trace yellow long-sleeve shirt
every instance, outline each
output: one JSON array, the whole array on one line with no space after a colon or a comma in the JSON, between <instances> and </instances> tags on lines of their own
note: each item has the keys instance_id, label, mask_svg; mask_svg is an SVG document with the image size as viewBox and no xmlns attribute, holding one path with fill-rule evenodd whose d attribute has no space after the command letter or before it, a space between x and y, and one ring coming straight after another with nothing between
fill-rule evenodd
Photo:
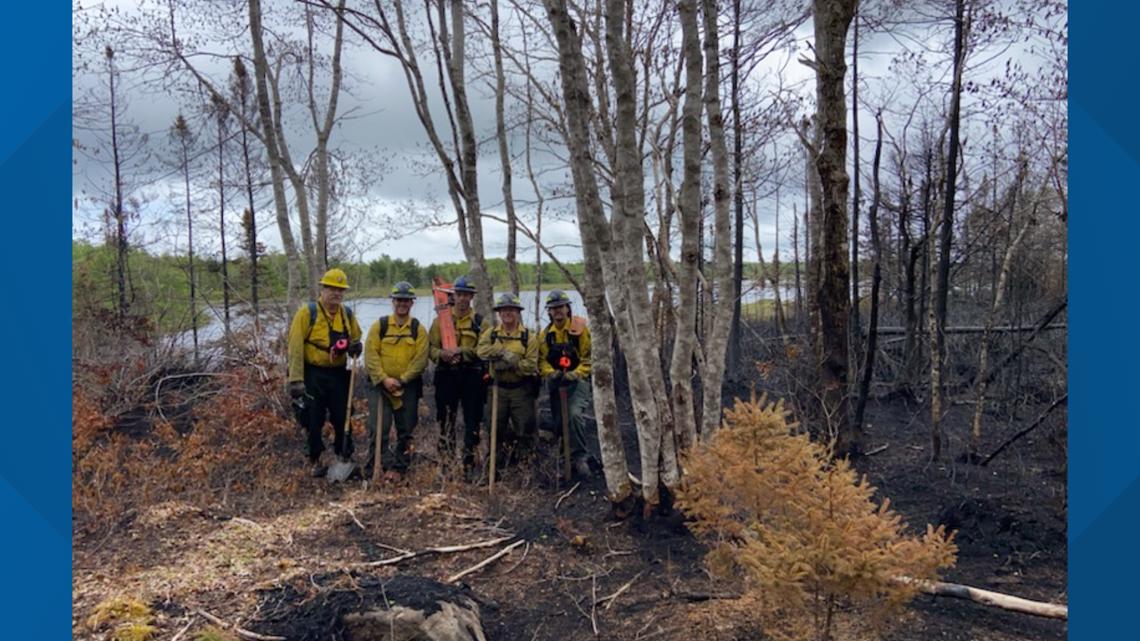
<instances>
[{"instance_id":1,"label":"yellow long-sleeve shirt","mask_svg":"<svg viewBox=\"0 0 1140 641\"><path fill-rule=\"evenodd\" d=\"M550 348L549 343L574 345L571 339L571 334L575 333L576 329L570 318L559 324L551 324L543 330L539 337L539 346L538 363L540 375L544 377L551 375L556 371L555 365L549 361ZM586 326L584 319L578 319L577 325L581 325L581 331L577 336L577 354L580 362L572 371L580 378L588 377L592 370L591 354L592 350L592 343L589 330ZM547 334L553 334L553 340L548 342Z\"/></svg>"},{"instance_id":2,"label":"yellow long-sleeve shirt","mask_svg":"<svg viewBox=\"0 0 1140 641\"><path fill-rule=\"evenodd\" d=\"M310 312L308 304L302 305L295 314L291 322L288 340L288 382L304 380L304 367L306 363L320 367L345 367L348 355L342 354L333 359L329 353L330 322L332 332L347 333L351 342L358 342L361 338L362 332L354 314L349 321L343 304L334 315L329 315L322 304L318 303L314 322L310 323Z\"/></svg>"},{"instance_id":3,"label":"yellow long-sleeve shirt","mask_svg":"<svg viewBox=\"0 0 1140 641\"><path fill-rule=\"evenodd\" d=\"M492 374L499 382L508 383L518 382L525 378L536 376L538 372L538 340L535 332L528 331L521 324L512 332L508 332L500 325L486 328L481 335L475 352L481 360L492 361L497 360L506 350L519 354L519 362L515 367L505 370L498 370L491 368Z\"/></svg>"},{"instance_id":4,"label":"yellow long-sleeve shirt","mask_svg":"<svg viewBox=\"0 0 1140 641\"><path fill-rule=\"evenodd\" d=\"M412 319L410 314L401 325L394 314L388 317L388 327L385 337L380 337L381 320L377 320L370 328L365 344L365 364L373 384L380 385L387 377L395 378L405 384L418 378L426 367L428 356L428 342L427 333L421 326L414 336Z\"/></svg>"},{"instance_id":5,"label":"yellow long-sleeve shirt","mask_svg":"<svg viewBox=\"0 0 1140 641\"><path fill-rule=\"evenodd\" d=\"M462 363L469 364L476 362L478 358L475 352L480 336L475 326L475 313L472 308L466 315L460 316L453 311L452 316L454 325L456 329L457 342L461 353ZM442 347L442 340L438 316L432 323L429 333L429 358L434 362L439 364Z\"/></svg>"}]
</instances>

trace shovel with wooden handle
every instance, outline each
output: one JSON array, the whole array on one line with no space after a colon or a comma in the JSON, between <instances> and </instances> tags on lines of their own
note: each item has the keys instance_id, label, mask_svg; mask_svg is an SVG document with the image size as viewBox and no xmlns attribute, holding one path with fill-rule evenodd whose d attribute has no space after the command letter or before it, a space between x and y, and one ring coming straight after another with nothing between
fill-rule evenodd
<instances>
[{"instance_id":1,"label":"shovel with wooden handle","mask_svg":"<svg viewBox=\"0 0 1140 641\"><path fill-rule=\"evenodd\" d=\"M372 446L374 450L373 471L371 480L373 485L378 487L382 476L382 470L381 431L383 427L383 404L384 400L382 396L385 392L382 382L377 392L376 422Z\"/></svg>"},{"instance_id":2,"label":"shovel with wooden handle","mask_svg":"<svg viewBox=\"0 0 1140 641\"><path fill-rule=\"evenodd\" d=\"M559 364L563 375L558 382L559 384L559 394L561 407L563 470L563 474L564 480L568 482L571 477L571 470L569 436L568 395L568 385L565 379L565 375L571 363L569 356L563 354L559 360Z\"/></svg>"},{"instance_id":3,"label":"shovel with wooden handle","mask_svg":"<svg viewBox=\"0 0 1140 641\"><path fill-rule=\"evenodd\" d=\"M492 404L491 413L490 448L489 469L489 493L493 493L496 471L497 447L497 426L498 404L498 390L497 379L492 370L491 389Z\"/></svg>"},{"instance_id":4,"label":"shovel with wooden handle","mask_svg":"<svg viewBox=\"0 0 1140 641\"><path fill-rule=\"evenodd\" d=\"M350 375L347 398L347 405L344 429L344 442L346 446L351 440L351 428L352 406L357 359L353 357L351 361ZM342 482L348 478L355 466L351 460L341 460L339 456L329 468L325 477L331 482Z\"/></svg>"},{"instance_id":5,"label":"shovel with wooden handle","mask_svg":"<svg viewBox=\"0 0 1140 641\"><path fill-rule=\"evenodd\" d=\"M562 406L562 478L570 482L570 390L565 377L570 367L570 357L564 354L559 359L559 365L562 369L562 375L559 381L559 400Z\"/></svg>"}]
</instances>

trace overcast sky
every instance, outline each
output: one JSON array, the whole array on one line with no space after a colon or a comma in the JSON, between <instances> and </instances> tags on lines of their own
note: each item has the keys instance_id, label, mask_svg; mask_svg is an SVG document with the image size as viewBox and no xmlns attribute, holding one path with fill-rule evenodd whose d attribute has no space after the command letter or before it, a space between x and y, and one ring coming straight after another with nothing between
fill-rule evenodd
<instances>
[{"instance_id":1,"label":"overcast sky","mask_svg":"<svg viewBox=\"0 0 1140 641\"><path fill-rule=\"evenodd\" d=\"M348 92L341 97L340 112L349 115L334 132L331 146L366 160L374 173L348 203L368 211L373 222L358 230L357 250L366 259L382 254L416 259L422 264L464 259L454 225L424 229L407 211L452 221L454 215L437 159L414 112L404 76L396 62L361 44L360 38L350 37L344 53ZM171 157L167 131L179 109L179 99L124 73L127 102L123 116L148 135L152 156L146 164L146 180L134 193L144 201L138 226L141 241L157 251L185 248L183 184L179 173L162 159ZM534 158L549 201L541 235L561 259L579 259L578 233L570 198L553 196L570 184L570 177L549 154L536 148ZM494 107L485 81L468 68L469 95L478 139L484 143L479 161L480 195L485 213L504 218L498 153L494 141ZM97 229L102 207L84 196L109 186L110 174L105 154L95 161L83 153L76 154L73 186L76 194L75 237L88 237ZM870 53L862 59L860 73L871 79L886 74L890 51L898 46L890 37L880 36L862 46ZM810 70L781 53L773 56L753 74L760 79L777 66L785 66L785 84L801 84L810 94ZM516 209L533 226L533 194L520 156L513 166ZM272 247L280 247L269 189L263 191L257 203L262 240ZM301 162L313 144L306 114L298 112L289 133L295 162ZM78 100L89 92L105 92L106 75L82 71L79 51L73 89ZM488 219L485 224L485 251L489 257L506 255L506 227ZM200 194L195 187L195 208L203 230L215 229L216 193ZM780 203L782 249L787 249L793 202L802 203L802 192L785 194ZM762 208L761 240L770 253L775 229L775 201ZM226 59L202 64L202 70L223 81L229 70ZM809 22L796 32L798 50L804 54L811 34ZM436 87L437 79L426 53L420 52L428 87ZM520 260L533 261L534 245L519 235ZM202 182L213 179L212 158L207 157L196 171L203 172ZM77 125L75 136L80 143L98 146L93 136ZM241 3L230 0L217 4L233 16L240 16ZM229 211L240 211L246 201L240 194L230 193ZM235 244L239 232L238 217L231 214L228 235ZM195 129L206 145L214 132L199 123ZM522 137L512 136L512 153L522 154ZM446 132L442 113L436 110L436 126ZM865 120L863 138L873 131L873 121ZM469 41L479 39L474 26L469 26ZM756 254L749 241L746 256ZM508 111L519 107L508 98ZM224 45L215 45L214 51L225 52ZM131 10L133 3L123 3L123 10ZM752 238L750 223L745 238Z\"/></svg>"}]
</instances>

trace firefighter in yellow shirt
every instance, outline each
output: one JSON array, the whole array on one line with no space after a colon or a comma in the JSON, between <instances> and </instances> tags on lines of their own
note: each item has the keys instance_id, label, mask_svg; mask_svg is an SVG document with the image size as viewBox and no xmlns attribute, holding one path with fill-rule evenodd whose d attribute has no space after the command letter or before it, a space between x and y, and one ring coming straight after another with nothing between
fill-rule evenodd
<instances>
[{"instance_id":1,"label":"firefighter in yellow shirt","mask_svg":"<svg viewBox=\"0 0 1140 641\"><path fill-rule=\"evenodd\" d=\"M449 464L454 458L456 435L456 419L461 405L464 427L462 460L465 476L470 479L474 468L475 454L480 438L480 426L484 404L483 364L475 352L482 328L483 317L472 309L471 302L476 290L467 277L463 275L454 282L454 304L451 310L458 346L454 351L443 348L438 316L433 322L429 334L429 358L435 363L434 378L435 399L440 430L439 448L441 461Z\"/></svg>"},{"instance_id":2,"label":"firefighter in yellow shirt","mask_svg":"<svg viewBox=\"0 0 1140 641\"><path fill-rule=\"evenodd\" d=\"M414 288L409 283L401 281L392 288L391 295L394 313L376 321L369 330L365 346L365 363L371 383L369 398L370 417L369 424L370 441L368 459L365 466L365 478L371 478L375 456L377 419L380 419L380 443L385 481L398 481L407 470L410 461L408 455L414 430L418 423L418 405L422 390L422 375L428 360L428 344L427 333L410 313L416 297ZM397 436L394 449L389 447L389 431L394 422Z\"/></svg>"},{"instance_id":3,"label":"firefighter in yellow shirt","mask_svg":"<svg viewBox=\"0 0 1140 641\"><path fill-rule=\"evenodd\" d=\"M565 387L567 392L567 411L569 418L570 451L574 472L581 477L588 478L592 475L590 454L586 446L585 415L591 399L590 377L591 369L591 337L584 318L572 316L570 298L561 290L552 290L547 297L545 306L551 321L542 331L539 338L539 370L548 388L553 419L560 439L562 420L561 388Z\"/></svg>"},{"instance_id":4,"label":"firefighter in yellow shirt","mask_svg":"<svg viewBox=\"0 0 1140 641\"><path fill-rule=\"evenodd\" d=\"M327 271L319 282L321 286L319 300L301 306L292 319L288 342L288 388L298 410L298 418L307 430L308 455L314 477L325 475L327 468L319 462L324 446L322 433L327 416L334 426L334 451L339 460L347 463L353 451L351 432L345 430L348 406L350 373L346 368L347 359L361 354L361 330L351 310L342 304L345 292L349 289L346 273L336 267Z\"/></svg>"},{"instance_id":5,"label":"firefighter in yellow shirt","mask_svg":"<svg viewBox=\"0 0 1140 641\"><path fill-rule=\"evenodd\" d=\"M537 395L538 353L538 340L520 321L522 305L517 296L504 292L493 309L499 314L499 323L483 330L476 350L477 356L489 363L493 386L498 386L497 433L499 442L496 462L500 470L510 463L519 461L532 450L535 431L534 403Z\"/></svg>"}]
</instances>

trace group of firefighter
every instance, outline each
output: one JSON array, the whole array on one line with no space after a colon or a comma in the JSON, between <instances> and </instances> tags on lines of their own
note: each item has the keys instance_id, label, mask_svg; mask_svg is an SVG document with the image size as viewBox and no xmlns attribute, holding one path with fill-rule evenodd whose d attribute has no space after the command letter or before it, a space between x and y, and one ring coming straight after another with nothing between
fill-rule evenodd
<instances>
[{"instance_id":1,"label":"group of firefighter","mask_svg":"<svg viewBox=\"0 0 1140 641\"><path fill-rule=\"evenodd\" d=\"M387 482L398 481L408 472L427 364L432 363L441 468L450 469L459 456L464 480L474 483L489 473L533 460L539 440L561 440L567 431L569 447L562 446L564 467L580 477L591 477L593 460L586 443L585 416L590 404L591 339L585 320L572 314L570 298L561 290L550 291L544 304L550 321L541 331L531 332L520 319L524 307L516 294L503 293L494 301L495 320L486 320L471 306L476 290L468 277L459 277L449 290L450 322L454 324L455 348L444 347L439 321L449 315L437 314L427 331L411 313L417 294L410 282L397 282L390 291L393 312L373 323L365 337L352 310L343 303L349 286L345 271L333 267L320 279L319 299L302 305L293 317L288 337L288 389L297 419L305 429L312 476L343 480L359 471L365 479L380 478ZM357 359L362 355L367 379L369 449L362 469L353 464L353 442L349 421ZM544 386L549 395L554 430L538 430L535 404ZM480 466L479 446L485 432L490 433L492 420L497 440L486 466ZM327 465L322 460L326 420L333 425L333 460ZM374 470L378 430L381 470ZM562 430L564 411L568 430Z\"/></svg>"}]
</instances>

